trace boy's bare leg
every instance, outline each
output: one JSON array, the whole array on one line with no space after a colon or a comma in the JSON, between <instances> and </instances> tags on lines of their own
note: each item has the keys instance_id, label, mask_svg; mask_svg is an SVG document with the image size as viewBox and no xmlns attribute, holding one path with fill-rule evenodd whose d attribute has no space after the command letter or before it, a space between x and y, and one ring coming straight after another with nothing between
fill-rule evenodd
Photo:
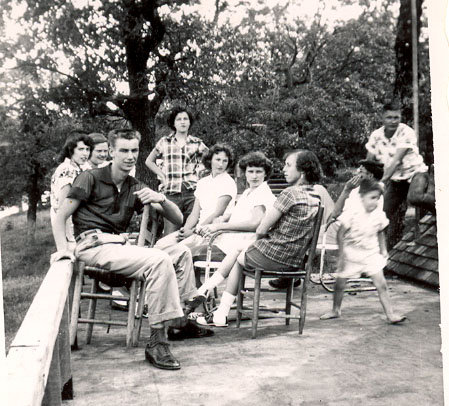
<instances>
[{"instance_id":1,"label":"boy's bare leg","mask_svg":"<svg viewBox=\"0 0 449 406\"><path fill-rule=\"evenodd\" d=\"M344 294L344 289L348 278L341 278L337 277L335 285L333 300L333 308L331 312L326 313L320 317L321 320L325 320L337 318L341 317L341 307Z\"/></svg>"},{"instance_id":2,"label":"boy's bare leg","mask_svg":"<svg viewBox=\"0 0 449 406\"><path fill-rule=\"evenodd\" d=\"M378 292L380 301L389 322L393 324L399 323L405 320L406 317L394 313L392 307L389 295L387 288L387 284L383 272L379 272L371 276L372 281Z\"/></svg>"}]
</instances>

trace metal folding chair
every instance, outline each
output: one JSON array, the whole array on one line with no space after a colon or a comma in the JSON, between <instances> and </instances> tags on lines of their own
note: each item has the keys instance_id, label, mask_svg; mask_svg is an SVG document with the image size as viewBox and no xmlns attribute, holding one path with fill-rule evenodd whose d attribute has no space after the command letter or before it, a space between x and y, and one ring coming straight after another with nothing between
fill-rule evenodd
<instances>
[{"instance_id":1,"label":"metal folding chair","mask_svg":"<svg viewBox=\"0 0 449 406\"><path fill-rule=\"evenodd\" d=\"M336 272L330 272L328 267L324 266L330 261L326 261L326 252L330 252L334 255L338 255L338 244L328 244L326 240L328 231L333 224L338 224L338 220L335 220L326 225L321 244L317 244L317 251L320 251L319 282L313 282L316 283L320 283L328 292L334 292L332 286L336 281ZM366 286L366 284L371 284L372 282L370 278L359 278L355 279L349 279L344 292L353 293L367 291L374 291L377 289L373 286Z\"/></svg>"}]
</instances>

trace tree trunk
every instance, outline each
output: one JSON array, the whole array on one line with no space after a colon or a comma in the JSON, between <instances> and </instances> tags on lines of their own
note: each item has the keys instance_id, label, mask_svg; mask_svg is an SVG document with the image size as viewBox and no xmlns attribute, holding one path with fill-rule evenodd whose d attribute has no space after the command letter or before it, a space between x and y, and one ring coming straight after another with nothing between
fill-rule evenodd
<instances>
[{"instance_id":1,"label":"tree trunk","mask_svg":"<svg viewBox=\"0 0 449 406\"><path fill-rule=\"evenodd\" d=\"M34 241L36 228L37 210L37 206L40 199L40 190L39 186L40 172L40 168L39 164L35 164L33 172L30 177L29 181L28 196L27 226L27 239L32 242Z\"/></svg>"},{"instance_id":2,"label":"tree trunk","mask_svg":"<svg viewBox=\"0 0 449 406\"><path fill-rule=\"evenodd\" d=\"M156 94L151 102L148 100L149 80L147 69L147 63L151 52L155 52L162 41L165 34L165 27L158 14L158 6L156 2L145 2L145 10L141 16L142 9L130 3L127 16L124 21L125 26L124 30L126 34L124 38L126 53L126 61L130 91L130 97L123 106L125 114L135 130L139 131L142 137L140 144L140 151L137 163L136 172L139 179L154 188L157 182L155 178L146 167L144 163L155 144L155 131L154 120L165 95L164 91ZM142 15L152 28L152 33L146 37L141 36L139 27L141 23L140 19Z\"/></svg>"},{"instance_id":3,"label":"tree trunk","mask_svg":"<svg viewBox=\"0 0 449 406\"><path fill-rule=\"evenodd\" d=\"M395 65L396 71L396 76L394 86L394 96L398 98L402 103L403 109L403 121L409 123L413 123L413 80L412 57L412 25L411 0L401 0L400 12L398 18L396 39L395 46L396 61ZM422 6L423 0L416 0L417 16L417 36L419 39L421 24Z\"/></svg>"}]
</instances>

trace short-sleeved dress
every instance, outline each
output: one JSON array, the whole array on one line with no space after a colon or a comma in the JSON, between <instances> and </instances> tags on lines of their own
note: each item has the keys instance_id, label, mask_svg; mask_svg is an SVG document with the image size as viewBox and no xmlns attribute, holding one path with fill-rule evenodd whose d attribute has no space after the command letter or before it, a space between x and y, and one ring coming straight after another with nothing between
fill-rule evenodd
<instances>
[{"instance_id":1,"label":"short-sleeved dress","mask_svg":"<svg viewBox=\"0 0 449 406\"><path fill-rule=\"evenodd\" d=\"M338 276L342 278L359 278L363 274L370 276L382 271L386 264L386 258L380 252L378 233L386 228L389 223L384 211L380 210L375 210L369 213L364 209L361 203L359 209L351 210L345 210L338 218L342 225L346 227L347 231L343 238L343 248L344 260Z\"/></svg>"},{"instance_id":2,"label":"short-sleeved dress","mask_svg":"<svg viewBox=\"0 0 449 406\"><path fill-rule=\"evenodd\" d=\"M270 188L265 181L254 190L246 189L241 195L233 209L229 221L231 223L246 221L250 218L255 207L262 206L265 208L265 212L272 207L276 199ZM220 235L214 242L221 250L227 254L235 249L242 250L257 239L255 232L230 232Z\"/></svg>"}]
</instances>

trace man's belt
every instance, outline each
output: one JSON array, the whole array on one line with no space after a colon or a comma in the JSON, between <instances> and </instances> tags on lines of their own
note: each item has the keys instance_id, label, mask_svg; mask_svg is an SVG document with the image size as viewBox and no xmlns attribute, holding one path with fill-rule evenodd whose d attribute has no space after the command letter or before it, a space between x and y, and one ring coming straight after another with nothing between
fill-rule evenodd
<instances>
[{"instance_id":1,"label":"man's belt","mask_svg":"<svg viewBox=\"0 0 449 406\"><path fill-rule=\"evenodd\" d=\"M99 229L91 229L93 230L88 230L84 232L83 232L76 237L75 240L77 243L81 241L88 236L94 234L102 234L103 232Z\"/></svg>"}]
</instances>

